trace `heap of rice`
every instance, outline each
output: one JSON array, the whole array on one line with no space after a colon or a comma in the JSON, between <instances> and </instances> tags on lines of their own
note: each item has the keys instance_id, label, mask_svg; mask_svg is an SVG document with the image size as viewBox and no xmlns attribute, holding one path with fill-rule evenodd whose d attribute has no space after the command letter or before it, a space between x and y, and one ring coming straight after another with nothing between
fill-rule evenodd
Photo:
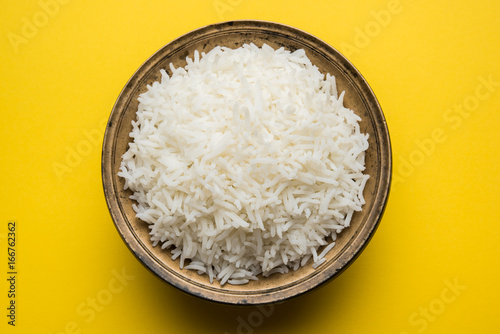
<instances>
[{"instance_id":1,"label":"heap of rice","mask_svg":"<svg viewBox=\"0 0 500 334\"><path fill-rule=\"evenodd\" d=\"M266 45L259 48L251 44L237 49L217 47L206 54L194 52L194 59L187 58L186 68L176 68L170 63L171 76L161 69L161 82L154 82L139 98L140 103L130 136L133 140L122 158L120 175L125 181L125 187L133 191L134 209L138 218L148 223L153 244L170 251L173 259L180 258L180 267L208 275L211 282L215 279L222 284L244 284L262 274L285 273L303 266L311 259L314 267L320 266L335 243L336 235L349 225L353 212L360 211L364 203L363 188L369 176L364 174L364 152L368 147L367 135L360 132L358 116L343 106L344 92L338 97L334 76L322 74L310 61L302 49L292 52L281 48L276 50Z\"/></svg>"}]
</instances>

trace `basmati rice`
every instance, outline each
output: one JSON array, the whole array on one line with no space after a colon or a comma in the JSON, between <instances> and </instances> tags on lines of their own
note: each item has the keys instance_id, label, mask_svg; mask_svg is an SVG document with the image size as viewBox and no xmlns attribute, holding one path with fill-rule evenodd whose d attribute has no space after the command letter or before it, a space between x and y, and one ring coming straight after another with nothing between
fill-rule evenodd
<instances>
[{"instance_id":1,"label":"basmati rice","mask_svg":"<svg viewBox=\"0 0 500 334\"><path fill-rule=\"evenodd\" d=\"M161 82L154 82L139 98L139 105L130 135L132 141L122 159L119 175L125 180L125 189L131 189L137 217L149 224L152 244L170 251L174 260L179 259L181 268L194 271L220 283L241 284L276 273L283 274L305 265L312 258L314 269L324 263L328 252L334 247L337 233L349 226L354 211L360 211L364 203L363 189L369 176L363 173L365 152L368 147L368 135L360 132L358 115L343 106L344 91L338 96L335 76L322 74L301 49L291 52L282 48L275 50L265 44L260 48L251 43L238 48L216 47L206 54L195 51L193 59L187 58L185 68L169 65L170 75L161 69Z\"/></svg>"}]
</instances>

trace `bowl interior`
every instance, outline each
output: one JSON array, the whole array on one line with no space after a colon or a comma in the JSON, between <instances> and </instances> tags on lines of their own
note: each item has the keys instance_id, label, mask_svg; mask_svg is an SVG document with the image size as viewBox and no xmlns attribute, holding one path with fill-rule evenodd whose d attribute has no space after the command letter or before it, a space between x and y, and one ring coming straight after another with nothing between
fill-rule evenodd
<instances>
[{"instance_id":1,"label":"bowl interior","mask_svg":"<svg viewBox=\"0 0 500 334\"><path fill-rule=\"evenodd\" d=\"M126 85L113 108L106 131L103 148L103 183L109 209L118 231L131 250L145 265L162 279L186 292L214 301L239 304L257 304L284 300L315 288L341 272L358 255L374 232L383 212L389 190L391 167L391 153L387 127L381 110L373 93L358 71L337 51L311 35L290 27L268 22L256 21L236 21L217 24L199 29L180 37L162 48L143 64ZM147 85L160 80L160 69L164 69L170 74L169 66L171 62L177 67L186 65L186 57L193 57L194 51L207 52L216 46L239 47L246 43L253 43L259 46L265 43L276 49L282 46L291 51L303 48L311 61L324 73L335 75L339 93L345 91L344 105L361 117L361 131L369 134L369 148L366 153L366 171L370 176L364 190L366 203L361 211L353 215L351 225L339 234L335 246L327 256L327 261L315 270L311 264L283 275L276 274L239 286L227 284L221 287L218 282L210 283L207 275L200 276L195 271L179 269L179 260L172 261L170 251L151 246L148 225L135 217L129 190L125 191L123 179L117 176L122 156L126 151L131 140L129 136L138 106L137 96L147 90Z\"/></svg>"}]
</instances>

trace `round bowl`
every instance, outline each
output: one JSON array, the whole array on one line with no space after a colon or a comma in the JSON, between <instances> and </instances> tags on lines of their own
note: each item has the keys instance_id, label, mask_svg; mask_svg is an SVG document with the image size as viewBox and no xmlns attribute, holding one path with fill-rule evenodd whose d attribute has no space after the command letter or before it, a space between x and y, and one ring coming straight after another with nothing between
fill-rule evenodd
<instances>
[{"instance_id":1,"label":"round bowl","mask_svg":"<svg viewBox=\"0 0 500 334\"><path fill-rule=\"evenodd\" d=\"M181 36L163 47L149 58L134 74L121 92L111 113L104 137L102 157L102 174L105 196L110 213L119 233L134 255L148 268L163 280L185 292L213 301L231 304L260 304L287 300L316 288L337 276L353 262L371 239L381 219L387 200L390 187L392 164L390 140L384 115L374 94L365 80L354 66L336 50L316 37L297 29L277 23L258 21L230 21L207 26ZM132 207L131 190L124 190L124 180L117 176L121 161L131 139L129 135L138 105L137 96L147 90L147 85L160 80L160 69L166 69L169 74L168 66L171 61L177 67L186 65L186 56L192 57L195 50L207 52L217 45L235 48L251 42L259 46L265 43L276 49L282 46L291 51L303 48L311 61L324 73L335 75L339 93L345 90L344 106L353 110L362 119L360 123L361 131L369 134L369 146L365 156L366 171L370 176L364 190L365 204L360 212L354 213L350 226L339 233L335 246L326 257L327 261L314 270L310 263L296 271L291 270L288 274L275 274L244 285L220 285L216 280L212 285L206 275L200 276L195 271L180 269L178 260L172 260L170 252L151 245L148 225L136 218Z\"/></svg>"}]
</instances>

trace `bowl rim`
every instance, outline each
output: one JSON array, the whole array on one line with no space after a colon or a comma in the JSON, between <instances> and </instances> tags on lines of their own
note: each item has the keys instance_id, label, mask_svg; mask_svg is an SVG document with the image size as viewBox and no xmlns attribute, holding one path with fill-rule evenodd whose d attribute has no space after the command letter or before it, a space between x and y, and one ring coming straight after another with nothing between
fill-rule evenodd
<instances>
[{"instance_id":1,"label":"bowl rim","mask_svg":"<svg viewBox=\"0 0 500 334\"><path fill-rule=\"evenodd\" d=\"M113 107L107 123L103 141L101 167L104 195L115 227L129 249L139 261L159 278L182 291L211 301L229 304L254 305L285 301L321 287L336 277L350 266L366 247L378 227L386 207L390 190L392 175L392 151L388 128L383 112L375 95L366 80L350 61L337 50L322 40L300 29L280 23L258 20L237 20L211 24L191 31L176 38L163 46L150 56L132 75L120 93ZM252 30L269 33L295 39L302 43L309 43L322 57L340 59L346 77L361 96L364 104L369 102L370 116L377 134L377 149L383 148L380 156L383 167L379 176L372 210L367 217L365 225L346 247L345 251L338 256L340 260L337 266L331 266L318 275L309 276L307 280L282 288L260 291L254 293L212 289L194 282L188 282L181 275L159 263L149 249L144 248L132 230L121 209L121 204L118 198L119 194L113 176L114 145L124 112L136 87L142 85L146 75L164 56L166 51L175 49L188 43L195 43L198 36L215 36L220 33Z\"/></svg>"}]
</instances>

